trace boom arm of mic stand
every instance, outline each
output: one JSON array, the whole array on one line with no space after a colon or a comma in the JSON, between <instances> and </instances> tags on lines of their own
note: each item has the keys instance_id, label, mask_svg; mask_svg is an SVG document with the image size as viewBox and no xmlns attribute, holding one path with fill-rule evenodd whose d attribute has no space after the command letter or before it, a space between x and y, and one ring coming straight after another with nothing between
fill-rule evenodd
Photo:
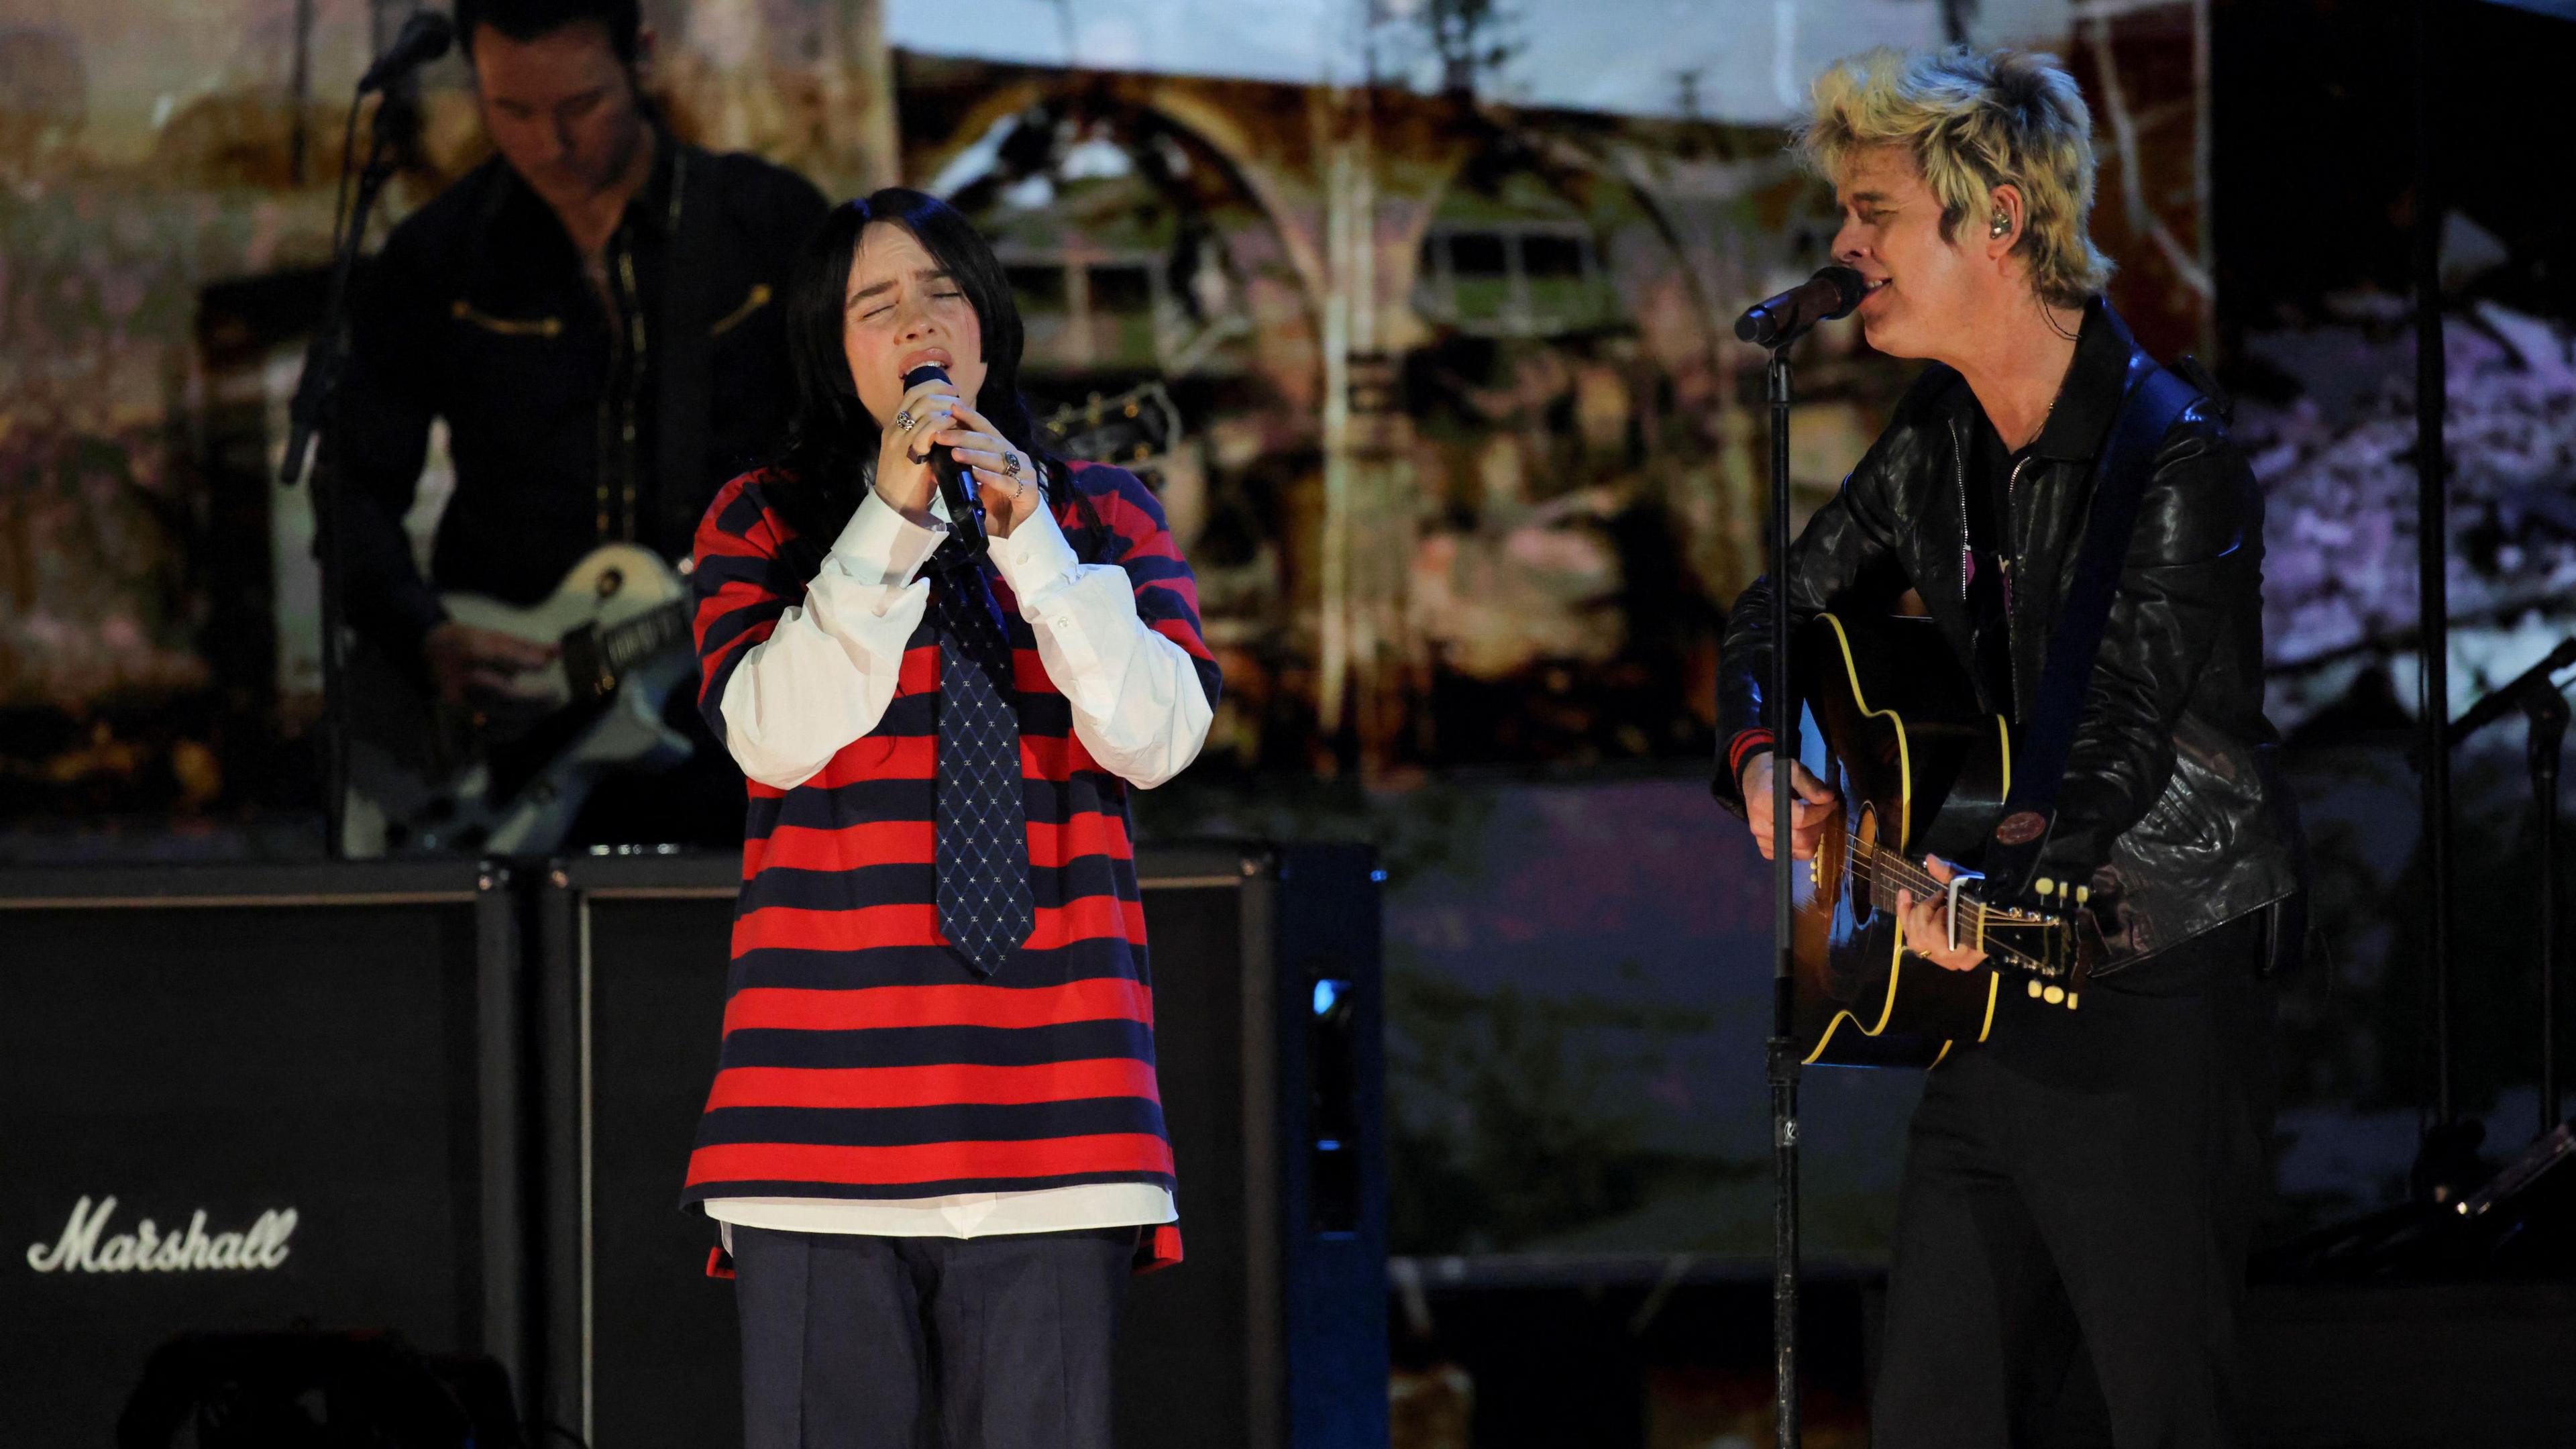
<instances>
[{"instance_id":1,"label":"boom arm of mic stand","mask_svg":"<svg viewBox=\"0 0 2576 1449\"><path fill-rule=\"evenodd\" d=\"M2447 727L2444 744L2454 749L2478 730L2522 705L2523 696L2530 691L2559 692L2552 677L2560 671L2576 665L2576 636L2564 640L2547 656L2513 680L2489 693L2473 704Z\"/></svg>"},{"instance_id":2,"label":"boom arm of mic stand","mask_svg":"<svg viewBox=\"0 0 2576 1449\"><path fill-rule=\"evenodd\" d=\"M364 243L367 221L394 169L389 142L399 122L395 118L404 103L396 91L381 94L372 123L370 145L333 263L323 313L308 344L296 392L290 407L290 434L278 477L281 484L291 488L304 479L314 443L328 423L346 356L345 335L349 289Z\"/></svg>"}]
</instances>

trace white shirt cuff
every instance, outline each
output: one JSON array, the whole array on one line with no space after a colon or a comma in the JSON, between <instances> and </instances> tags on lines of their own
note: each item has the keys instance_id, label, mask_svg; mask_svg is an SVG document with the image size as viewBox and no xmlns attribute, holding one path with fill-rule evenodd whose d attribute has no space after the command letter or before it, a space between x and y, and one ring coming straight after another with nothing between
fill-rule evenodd
<instances>
[{"instance_id":1,"label":"white shirt cuff","mask_svg":"<svg viewBox=\"0 0 2576 1449\"><path fill-rule=\"evenodd\" d=\"M995 535L988 539L988 553L1020 602L1024 616L1035 622L1045 597L1070 582L1080 561L1064 536L1051 510L1041 504L1007 537Z\"/></svg>"},{"instance_id":2,"label":"white shirt cuff","mask_svg":"<svg viewBox=\"0 0 2576 1449\"><path fill-rule=\"evenodd\" d=\"M909 519L868 486L861 503L832 546L829 555L842 573L863 585L903 588L910 583L947 534L949 525L937 519L926 524Z\"/></svg>"}]
</instances>

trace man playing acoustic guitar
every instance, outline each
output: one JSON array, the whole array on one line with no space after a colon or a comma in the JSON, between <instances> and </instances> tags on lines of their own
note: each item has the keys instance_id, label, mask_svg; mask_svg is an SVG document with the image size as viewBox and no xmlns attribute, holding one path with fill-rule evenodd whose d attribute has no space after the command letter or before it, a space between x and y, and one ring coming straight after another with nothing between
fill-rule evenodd
<instances>
[{"instance_id":1,"label":"man playing acoustic guitar","mask_svg":"<svg viewBox=\"0 0 2576 1449\"><path fill-rule=\"evenodd\" d=\"M2036 755L2065 762L2042 781L2019 780L1981 865L1988 904L2039 907L2038 881L2081 883L2097 944L2080 1012L2001 993L1985 1046L1950 1054L1931 1074L1909 1135L1872 1428L1879 1449L2079 1442L2135 1448L2231 1443L2233 1326L2269 1132L2270 957L2299 887L2297 828L2261 707L2261 496L2208 391L2163 379L2100 294L2110 267L2086 235L2096 176L2088 111L2073 80L2047 56L1959 49L1919 57L1880 52L1841 64L1818 80L1799 148L1838 193L1835 258L1869 283L1857 315L1875 349L1931 362L1885 431L1792 547L1783 572L1793 624L1830 610L1857 618L1916 592L1984 708L2010 721L2018 765ZM1773 753L1763 724L1777 583L1765 578L1743 592L1722 639L1719 795L1771 852ZM2119 468L2100 465L2124 417L2154 396L2177 408L2128 472L2135 523L2106 550L2091 517ZM1941 900L1897 896L1906 943L1937 967L1980 970L1973 944L1950 945ZM1836 815L1836 794L1794 765L1793 853L1809 859ZM2089 587L2108 613L2070 652L2059 626Z\"/></svg>"}]
</instances>

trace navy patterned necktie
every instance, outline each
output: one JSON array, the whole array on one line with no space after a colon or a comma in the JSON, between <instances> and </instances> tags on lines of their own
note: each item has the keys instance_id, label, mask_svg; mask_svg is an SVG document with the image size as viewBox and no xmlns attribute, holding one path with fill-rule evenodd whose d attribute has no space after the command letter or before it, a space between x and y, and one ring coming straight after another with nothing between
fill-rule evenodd
<instances>
[{"instance_id":1,"label":"navy patterned necktie","mask_svg":"<svg viewBox=\"0 0 2576 1449\"><path fill-rule=\"evenodd\" d=\"M1034 903L1029 878L1025 805L1011 643L979 558L953 543L936 553L929 612L940 654L934 799L936 900L940 930L979 975L989 975L1006 963L1034 930Z\"/></svg>"}]
</instances>

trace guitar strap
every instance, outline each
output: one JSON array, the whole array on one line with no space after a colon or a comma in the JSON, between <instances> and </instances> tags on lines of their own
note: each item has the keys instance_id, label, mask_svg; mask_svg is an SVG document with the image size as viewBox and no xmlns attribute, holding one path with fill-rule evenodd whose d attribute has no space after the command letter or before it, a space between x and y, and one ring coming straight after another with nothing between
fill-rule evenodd
<instances>
[{"instance_id":1,"label":"guitar strap","mask_svg":"<svg viewBox=\"0 0 2576 1449\"><path fill-rule=\"evenodd\" d=\"M2069 755L2157 449L2166 433L2201 394L2173 371L2159 366L2131 385L2096 465L2092 502L2070 589L2058 612L2032 710L2012 766L2012 783L1982 867L1998 899L2011 900L2028 888L2053 824Z\"/></svg>"},{"instance_id":2,"label":"guitar strap","mask_svg":"<svg viewBox=\"0 0 2576 1449\"><path fill-rule=\"evenodd\" d=\"M654 422L656 441L654 509L659 513L663 538L686 553L711 490L705 474L713 392L711 314L706 292L712 263L717 212L714 195L691 195L696 150L665 134L673 150L659 336L651 344L658 348Z\"/></svg>"}]
</instances>

